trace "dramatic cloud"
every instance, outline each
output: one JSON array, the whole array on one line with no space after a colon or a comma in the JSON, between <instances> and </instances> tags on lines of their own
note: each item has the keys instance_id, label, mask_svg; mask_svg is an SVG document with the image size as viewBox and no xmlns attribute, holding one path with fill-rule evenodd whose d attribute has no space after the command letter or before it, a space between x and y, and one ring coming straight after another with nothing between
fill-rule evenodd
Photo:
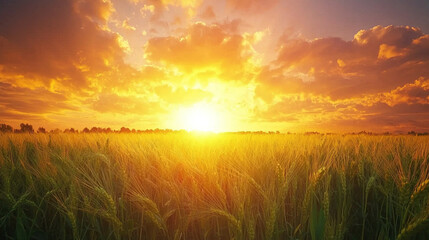
<instances>
[{"instance_id":1,"label":"dramatic cloud","mask_svg":"<svg viewBox=\"0 0 429 240\"><path fill-rule=\"evenodd\" d=\"M336 38L323 38L310 41L299 39L286 40L282 44L275 64L279 66L277 70L271 67L262 72L260 76L260 81L280 91L289 92L300 91L320 94L334 98L344 98L366 94L372 94L383 91L387 91L411 82L420 77L429 77L429 35L422 33L419 29L411 27L399 27L391 26L385 27L377 26L371 29L359 31L351 42Z\"/></svg>"},{"instance_id":2,"label":"dramatic cloud","mask_svg":"<svg viewBox=\"0 0 429 240\"><path fill-rule=\"evenodd\" d=\"M2 1L0 8L0 53L0 74L11 76L15 74L23 76L27 79L42 81L45 85L49 85L54 80L68 86L72 86L78 89L88 86L87 76L98 72L107 70L111 65L122 61L123 53L118 35L106 29L105 24L114 8L109 1L97 0L66 0L62 1L48 0L36 1L18 0L16 1Z\"/></svg>"},{"instance_id":3,"label":"dramatic cloud","mask_svg":"<svg viewBox=\"0 0 429 240\"><path fill-rule=\"evenodd\" d=\"M429 80L421 78L417 80L416 79L414 83L410 83L395 89L389 93L384 94L383 93L381 97L383 102L387 103L390 106L401 104L409 104L407 105L416 104L429 105Z\"/></svg>"},{"instance_id":4,"label":"dramatic cloud","mask_svg":"<svg viewBox=\"0 0 429 240\"><path fill-rule=\"evenodd\" d=\"M264 121L293 123L302 127L303 130L316 130L321 129L332 130L332 126L336 126L341 129L352 131L361 130L380 131L380 130L393 132L398 131L406 132L413 128L417 128L425 131L429 130L429 81L421 78L412 83L399 87L389 92L385 92L374 94L369 94L361 97L333 100L329 97L325 97L320 95L306 94L285 94L274 103L265 109L257 109L257 117Z\"/></svg>"},{"instance_id":5,"label":"dramatic cloud","mask_svg":"<svg viewBox=\"0 0 429 240\"><path fill-rule=\"evenodd\" d=\"M429 115L429 40L427 16L411 9L406 10L416 14L412 21L370 18L360 19L363 23L345 18L339 8L350 9L350 3L332 4L309 1L249 0L66 0L8 0L0 2L0 118L15 123L27 119L63 127L82 119L81 126L102 124L140 128L147 126L181 128L176 117L187 110L199 105L216 113L226 124L225 131L252 130L321 130L332 131L377 130L390 131L427 130ZM370 9L360 2L355 4L356 10ZM378 24L397 24L390 26L376 26ZM408 24L419 27L403 26L399 24ZM375 26L360 30L362 26ZM339 20L344 29L339 29ZM379 11L381 5L375 4Z\"/></svg>"},{"instance_id":6,"label":"dramatic cloud","mask_svg":"<svg viewBox=\"0 0 429 240\"><path fill-rule=\"evenodd\" d=\"M199 23L190 28L187 35L180 38L176 37L166 37L149 39L145 51L146 55L149 60L162 62L176 66L189 71L194 67L219 66L233 65L235 61L242 62L243 55L242 54L243 50L241 46L242 37L238 35L229 35L217 26L209 26Z\"/></svg>"},{"instance_id":7,"label":"dramatic cloud","mask_svg":"<svg viewBox=\"0 0 429 240\"><path fill-rule=\"evenodd\" d=\"M5 112L20 114L38 114L60 112L64 110L69 110L76 109L63 95L50 92L44 89L40 88L32 90L27 88L15 87L8 83L0 82L0 110L0 116L4 117Z\"/></svg>"},{"instance_id":8,"label":"dramatic cloud","mask_svg":"<svg viewBox=\"0 0 429 240\"><path fill-rule=\"evenodd\" d=\"M256 97L268 104L257 109L257 116L263 121L292 122L306 129L330 129L334 126L352 131L356 129L378 131L405 131L415 128L422 130L429 130L429 101L429 35L422 33L420 29L412 27L386 26L388 27L377 26L370 29L359 31L350 42L337 38L322 38L309 41L301 39L289 39L283 36L277 58L272 64L264 67L257 78L258 84L255 90Z\"/></svg>"},{"instance_id":9,"label":"dramatic cloud","mask_svg":"<svg viewBox=\"0 0 429 240\"><path fill-rule=\"evenodd\" d=\"M250 61L252 54L250 44L242 35L230 33L222 28L218 25L206 25L202 23L196 23L186 30L186 34L180 37L172 37L174 36L153 38L148 41L145 47L145 55L147 60L156 63L160 63L168 67L174 67L187 74L201 73L205 72L221 79L230 80L249 81L242 76L250 73L245 71L250 69L252 65Z\"/></svg>"}]
</instances>

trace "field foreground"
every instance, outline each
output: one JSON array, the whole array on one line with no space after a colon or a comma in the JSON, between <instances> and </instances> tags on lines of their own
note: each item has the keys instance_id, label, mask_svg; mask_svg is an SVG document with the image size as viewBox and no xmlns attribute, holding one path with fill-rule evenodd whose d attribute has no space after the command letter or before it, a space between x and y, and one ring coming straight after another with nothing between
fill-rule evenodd
<instances>
[{"instance_id":1,"label":"field foreground","mask_svg":"<svg viewBox=\"0 0 429 240\"><path fill-rule=\"evenodd\" d=\"M429 239L429 137L405 136L275 135L237 134L200 135L172 133L160 134L0 134L0 239L255 239Z\"/></svg>"}]
</instances>

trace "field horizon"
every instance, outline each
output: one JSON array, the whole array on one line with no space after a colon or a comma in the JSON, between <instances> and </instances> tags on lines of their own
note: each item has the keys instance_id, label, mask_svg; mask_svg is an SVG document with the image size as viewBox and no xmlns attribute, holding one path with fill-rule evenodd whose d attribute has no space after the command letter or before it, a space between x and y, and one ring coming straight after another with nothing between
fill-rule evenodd
<instances>
[{"instance_id":1,"label":"field horizon","mask_svg":"<svg viewBox=\"0 0 429 240\"><path fill-rule=\"evenodd\" d=\"M391 132L387 131L382 131L376 132L363 130L357 131L337 131L339 132L331 131L299 131L295 132L289 131L270 130L266 131L260 130L222 131L201 130L189 129L180 129L158 128L137 129L125 127L114 129L107 127L92 127L90 128L86 127L81 129L69 128L61 129L57 128L49 130L43 127L33 128L33 125L26 123L22 123L17 127L13 127L10 125L2 123L0 126L0 133L76 133L186 133L209 134L293 134L316 135L318 134L325 135L413 135L422 136L429 135L429 133L423 131L421 132L412 130L408 131L395 131Z\"/></svg>"}]
</instances>

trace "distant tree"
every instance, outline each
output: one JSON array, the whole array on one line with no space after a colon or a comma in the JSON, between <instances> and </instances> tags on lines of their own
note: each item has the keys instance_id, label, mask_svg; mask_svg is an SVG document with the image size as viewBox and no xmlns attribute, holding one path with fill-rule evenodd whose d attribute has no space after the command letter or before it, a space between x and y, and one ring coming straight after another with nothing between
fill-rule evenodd
<instances>
[{"instance_id":1,"label":"distant tree","mask_svg":"<svg viewBox=\"0 0 429 240\"><path fill-rule=\"evenodd\" d=\"M32 125L28 124L21 123L20 125L21 129L21 132L26 133L24 132L30 133L34 133L34 130Z\"/></svg>"},{"instance_id":2,"label":"distant tree","mask_svg":"<svg viewBox=\"0 0 429 240\"><path fill-rule=\"evenodd\" d=\"M37 133L46 133L46 132L45 128L41 127L39 127L37 131Z\"/></svg>"},{"instance_id":3,"label":"distant tree","mask_svg":"<svg viewBox=\"0 0 429 240\"><path fill-rule=\"evenodd\" d=\"M356 134L360 135L375 135L371 132L361 131Z\"/></svg>"},{"instance_id":4,"label":"distant tree","mask_svg":"<svg viewBox=\"0 0 429 240\"><path fill-rule=\"evenodd\" d=\"M78 131L73 128L69 128L71 129L66 129L65 128L64 133L78 133Z\"/></svg>"},{"instance_id":5,"label":"distant tree","mask_svg":"<svg viewBox=\"0 0 429 240\"><path fill-rule=\"evenodd\" d=\"M81 131L84 133L88 133L91 131L86 127Z\"/></svg>"},{"instance_id":6,"label":"distant tree","mask_svg":"<svg viewBox=\"0 0 429 240\"><path fill-rule=\"evenodd\" d=\"M321 134L319 132L315 131L311 132L305 132L305 135L316 135Z\"/></svg>"},{"instance_id":7,"label":"distant tree","mask_svg":"<svg viewBox=\"0 0 429 240\"><path fill-rule=\"evenodd\" d=\"M0 126L0 132L6 133L10 133L13 132L13 129L10 125L2 124Z\"/></svg>"},{"instance_id":8,"label":"distant tree","mask_svg":"<svg viewBox=\"0 0 429 240\"><path fill-rule=\"evenodd\" d=\"M57 128L50 131L50 133L52 133L56 134L61 133L61 130Z\"/></svg>"},{"instance_id":9,"label":"distant tree","mask_svg":"<svg viewBox=\"0 0 429 240\"><path fill-rule=\"evenodd\" d=\"M130 129L125 127L121 127L120 132L123 133L129 133L132 131Z\"/></svg>"}]
</instances>

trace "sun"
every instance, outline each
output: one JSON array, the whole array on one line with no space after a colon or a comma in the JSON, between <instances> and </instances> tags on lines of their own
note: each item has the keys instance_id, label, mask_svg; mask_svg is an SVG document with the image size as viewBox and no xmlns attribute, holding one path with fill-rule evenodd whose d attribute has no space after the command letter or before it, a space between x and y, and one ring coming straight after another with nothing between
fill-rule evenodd
<instances>
[{"instance_id":1,"label":"sun","mask_svg":"<svg viewBox=\"0 0 429 240\"><path fill-rule=\"evenodd\" d=\"M208 105L204 105L198 104L200 105L195 105L191 107L181 109L180 113L182 122L182 127L189 131L196 131L215 132L219 132L221 125L221 121L220 112L217 111L212 107Z\"/></svg>"}]
</instances>

